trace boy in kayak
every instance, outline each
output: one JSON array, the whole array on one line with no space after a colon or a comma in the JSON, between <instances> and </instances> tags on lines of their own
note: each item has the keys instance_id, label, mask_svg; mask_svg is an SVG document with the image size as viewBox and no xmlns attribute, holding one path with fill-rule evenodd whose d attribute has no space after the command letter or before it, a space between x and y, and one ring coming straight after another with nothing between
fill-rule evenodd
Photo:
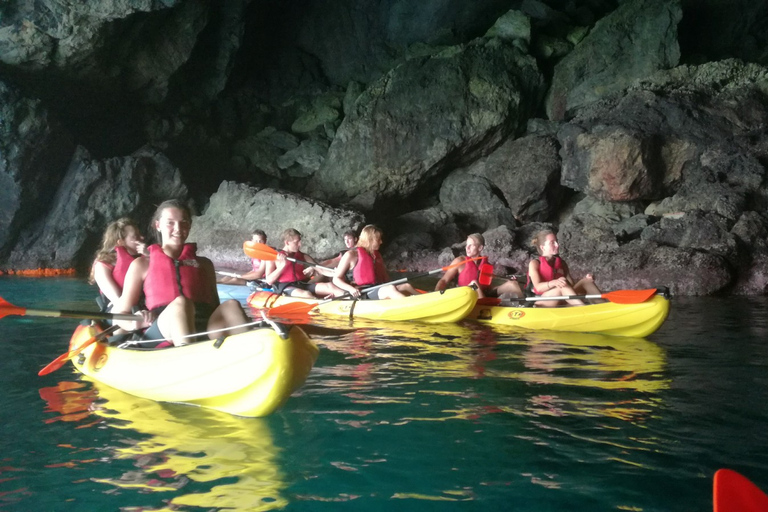
<instances>
[{"instance_id":1,"label":"boy in kayak","mask_svg":"<svg viewBox=\"0 0 768 512\"><path fill-rule=\"evenodd\" d=\"M251 257L251 270L237 277L230 276L226 276L219 278L218 282L223 284L248 285L251 289L269 287L263 280L264 276L273 270L275 266L274 261L270 260L262 260ZM257 229L252 232L251 240L257 243L266 244L267 240L267 235L263 230Z\"/></svg>"},{"instance_id":2,"label":"boy in kayak","mask_svg":"<svg viewBox=\"0 0 768 512\"><path fill-rule=\"evenodd\" d=\"M294 297L306 298L331 297L340 296L345 293L330 282L310 283L306 281L314 274L325 272L312 265L301 265L302 261L313 264L317 263L312 257L301 252L301 233L290 227L283 232L284 247L277 255L274 268L264 278L265 282L272 286L276 293Z\"/></svg>"},{"instance_id":3,"label":"boy in kayak","mask_svg":"<svg viewBox=\"0 0 768 512\"><path fill-rule=\"evenodd\" d=\"M355 298L361 297L361 288L369 287L390 281L389 276L379 250L382 244L382 231L374 225L367 225L362 230L356 247L347 251L342 257L336 268L333 283L345 292ZM386 285L366 293L364 298L375 299L395 299L418 293L408 282L398 285ZM352 272L355 285L351 284L347 279L347 272Z\"/></svg>"},{"instance_id":4,"label":"boy in kayak","mask_svg":"<svg viewBox=\"0 0 768 512\"><path fill-rule=\"evenodd\" d=\"M435 291L445 290L449 284L456 280L459 287L471 285L476 287L479 298L488 297L498 297L505 295L512 297L524 297L523 293L519 284L513 280L508 280L497 286L483 286L479 285L480 275L480 266L489 263L484 255L479 261L470 259L480 257L484 246L484 237L477 232L468 236L465 248L466 256L459 256L453 260L452 265L458 265L446 271L435 287Z\"/></svg>"},{"instance_id":5,"label":"boy in kayak","mask_svg":"<svg viewBox=\"0 0 768 512\"><path fill-rule=\"evenodd\" d=\"M602 294L594 282L592 274L588 274L582 279L574 284L567 265L559 255L559 246L555 233L550 230L541 230L531 242L539 254L538 258L530 261L528 271L526 290L538 296L559 296L589 294ZM537 301L536 306L551 307L560 305L562 301L555 300L551 301ZM565 302L571 305L582 305L585 303L578 299L570 299Z\"/></svg>"},{"instance_id":6,"label":"boy in kayak","mask_svg":"<svg viewBox=\"0 0 768 512\"><path fill-rule=\"evenodd\" d=\"M237 300L229 300L219 304L214 268L210 259L196 256L196 245L186 243L191 225L191 214L189 208L179 200L169 200L159 204L151 223L160 242L149 247L149 255L136 258L130 266L126 275L123 293L113 309L114 313L127 313L138 304L143 291L147 309L141 311L141 320L134 322L119 322L125 329L147 328L142 337L147 340L165 338L177 346L188 344L192 335L204 331L223 330L208 334L209 339L245 332L249 320Z\"/></svg>"}]
</instances>

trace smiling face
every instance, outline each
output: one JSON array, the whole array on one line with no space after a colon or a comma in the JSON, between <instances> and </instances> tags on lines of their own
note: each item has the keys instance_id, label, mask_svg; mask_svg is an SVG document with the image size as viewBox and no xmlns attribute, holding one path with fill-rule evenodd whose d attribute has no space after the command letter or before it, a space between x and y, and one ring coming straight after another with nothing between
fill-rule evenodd
<instances>
[{"instance_id":1,"label":"smiling face","mask_svg":"<svg viewBox=\"0 0 768 512\"><path fill-rule=\"evenodd\" d=\"M168 207L163 210L155 224L155 228L160 234L163 245L180 245L184 244L189 234L191 222L184 210L173 207Z\"/></svg>"},{"instance_id":2,"label":"smiling face","mask_svg":"<svg viewBox=\"0 0 768 512\"><path fill-rule=\"evenodd\" d=\"M556 235L550 233L545 237L544 241L540 246L540 251L542 256L547 257L554 256L559 253L559 245L557 241Z\"/></svg>"}]
</instances>

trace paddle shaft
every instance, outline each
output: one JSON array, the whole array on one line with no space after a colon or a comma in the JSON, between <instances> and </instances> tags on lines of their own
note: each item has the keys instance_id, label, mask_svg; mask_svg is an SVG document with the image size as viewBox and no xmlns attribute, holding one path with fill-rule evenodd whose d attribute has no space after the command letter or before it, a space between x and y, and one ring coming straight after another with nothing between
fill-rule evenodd
<instances>
[{"instance_id":1,"label":"paddle shaft","mask_svg":"<svg viewBox=\"0 0 768 512\"><path fill-rule=\"evenodd\" d=\"M65 318L86 319L109 320L122 320L135 321L140 319L140 317L132 314L118 314L95 312L80 311L60 310L53 310L35 309L25 308L23 316L35 316L42 317Z\"/></svg>"}]
</instances>

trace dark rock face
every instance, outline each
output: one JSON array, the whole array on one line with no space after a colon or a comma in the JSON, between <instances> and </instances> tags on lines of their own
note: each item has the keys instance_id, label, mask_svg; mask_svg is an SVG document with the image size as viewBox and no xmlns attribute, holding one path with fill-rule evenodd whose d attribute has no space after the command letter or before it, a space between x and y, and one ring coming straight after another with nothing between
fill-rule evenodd
<instances>
[{"instance_id":1,"label":"dark rock face","mask_svg":"<svg viewBox=\"0 0 768 512\"><path fill-rule=\"evenodd\" d=\"M187 194L186 187L181 183L179 171L161 154L149 148L145 148L128 157L103 160L92 160L86 150L78 148L68 170L42 217L24 230L12 250L8 259L8 265L15 269L36 268L69 268L90 265L92 256L101 240L104 229L108 223L122 216L128 216L137 219L148 219L154 211L154 206L166 199L174 197L185 200Z\"/></svg>"},{"instance_id":2,"label":"dark rock face","mask_svg":"<svg viewBox=\"0 0 768 512\"><path fill-rule=\"evenodd\" d=\"M21 232L35 217L40 205L49 204L65 171L69 157L74 147L69 136L44 107L41 101L24 97L12 88L0 81L0 255L6 254Z\"/></svg>"},{"instance_id":3,"label":"dark rock face","mask_svg":"<svg viewBox=\"0 0 768 512\"><path fill-rule=\"evenodd\" d=\"M531 58L495 39L479 41L466 47L454 47L433 56L409 60L370 86L356 101L355 110L341 123L322 168L313 176L309 192L331 202L349 202L369 211L380 201L393 198L407 199L431 180L445 174L447 169L470 161L497 144L507 136L520 130L530 113L528 108L543 92L543 80Z\"/></svg>"}]
</instances>

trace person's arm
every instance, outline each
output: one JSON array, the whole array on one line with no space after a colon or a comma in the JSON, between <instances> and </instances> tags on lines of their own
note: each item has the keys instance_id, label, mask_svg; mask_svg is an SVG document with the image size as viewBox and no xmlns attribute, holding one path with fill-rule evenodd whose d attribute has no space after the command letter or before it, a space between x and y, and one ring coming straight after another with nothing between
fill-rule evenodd
<instances>
[{"instance_id":1,"label":"person's arm","mask_svg":"<svg viewBox=\"0 0 768 512\"><path fill-rule=\"evenodd\" d=\"M460 266L448 269L444 274L438 281L435 287L435 291L442 291L446 289L450 283L452 283L457 277L459 273ZM463 261L463 257L457 257L452 261L451 266Z\"/></svg>"},{"instance_id":2,"label":"person's arm","mask_svg":"<svg viewBox=\"0 0 768 512\"><path fill-rule=\"evenodd\" d=\"M149 263L147 258L142 256L134 260L129 267L126 276L122 293L114 305L112 312L117 314L130 313L133 307L139 303L143 292L143 283L147 273ZM137 321L115 321L119 326L127 330L134 330L147 327L151 324L150 317L145 311L142 319L137 319Z\"/></svg>"},{"instance_id":3,"label":"person's arm","mask_svg":"<svg viewBox=\"0 0 768 512\"><path fill-rule=\"evenodd\" d=\"M112 269L108 265L101 261L94 261L93 271L94 279L100 290L112 304L115 304L120 297L122 291L114 279L112 273Z\"/></svg>"},{"instance_id":4,"label":"person's arm","mask_svg":"<svg viewBox=\"0 0 768 512\"><path fill-rule=\"evenodd\" d=\"M352 261L353 256L357 256L357 252L349 251L341 258L340 263L336 266L336 270L332 280L334 285L355 297L359 297L360 293L358 289L350 284L346 280L346 273L355 266Z\"/></svg>"},{"instance_id":5,"label":"person's arm","mask_svg":"<svg viewBox=\"0 0 768 512\"><path fill-rule=\"evenodd\" d=\"M539 271L540 266L540 262L537 260L533 260L529 263L528 274L530 277L533 288L538 294L545 292L552 288L552 285L548 282L544 282Z\"/></svg>"},{"instance_id":6,"label":"person's arm","mask_svg":"<svg viewBox=\"0 0 768 512\"><path fill-rule=\"evenodd\" d=\"M281 252L279 252L273 268L266 273L264 279L270 286L277 282L287 262L285 254Z\"/></svg>"},{"instance_id":7,"label":"person's arm","mask_svg":"<svg viewBox=\"0 0 768 512\"><path fill-rule=\"evenodd\" d=\"M202 277L209 288L209 292L212 298L211 303L212 305L216 306L220 305L220 302L216 285L216 276L214 266L210 259L203 257L198 257L198 262L202 271Z\"/></svg>"}]
</instances>

